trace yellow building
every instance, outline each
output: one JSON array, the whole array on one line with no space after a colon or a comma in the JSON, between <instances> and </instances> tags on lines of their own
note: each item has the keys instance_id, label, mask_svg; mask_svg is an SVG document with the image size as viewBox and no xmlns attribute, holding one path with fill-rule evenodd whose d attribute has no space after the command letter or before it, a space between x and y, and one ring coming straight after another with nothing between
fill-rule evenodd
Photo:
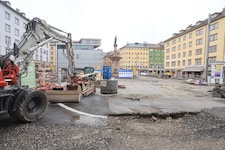
<instances>
[{"instance_id":1,"label":"yellow building","mask_svg":"<svg viewBox=\"0 0 225 150\"><path fill-rule=\"evenodd\" d=\"M57 56L56 58L57 54L57 42L51 42L50 45L50 69L55 70L57 65Z\"/></svg>"},{"instance_id":2,"label":"yellow building","mask_svg":"<svg viewBox=\"0 0 225 150\"><path fill-rule=\"evenodd\" d=\"M208 52L208 62L209 66L208 68L210 73L210 65L212 62L225 61L225 56L224 58L225 50L225 8L221 12L210 15L210 26L208 26L208 18L202 21L198 21L193 25L189 25L186 29L178 31L180 33L174 33L172 37L164 41L165 45L164 44L165 49L164 54L164 67L165 71L172 73L173 76L178 77L194 77L205 78L207 59L207 50ZM208 31L208 27L210 27L209 33ZM208 37L208 32L210 36ZM209 42L209 47L207 46Z\"/></svg>"},{"instance_id":3,"label":"yellow building","mask_svg":"<svg viewBox=\"0 0 225 150\"><path fill-rule=\"evenodd\" d=\"M118 56L122 57L122 58L119 63L120 63L120 68L127 69L133 69L134 67L138 69L136 70L148 70L149 66L149 49L147 44L145 43L126 43L128 44L121 48L120 49L120 55Z\"/></svg>"}]
</instances>

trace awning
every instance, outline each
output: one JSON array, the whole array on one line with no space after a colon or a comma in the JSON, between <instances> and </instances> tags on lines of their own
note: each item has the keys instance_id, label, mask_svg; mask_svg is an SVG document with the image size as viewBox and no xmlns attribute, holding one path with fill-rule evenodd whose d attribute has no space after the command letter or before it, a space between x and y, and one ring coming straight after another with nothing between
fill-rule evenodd
<instances>
[{"instance_id":1,"label":"awning","mask_svg":"<svg viewBox=\"0 0 225 150\"><path fill-rule=\"evenodd\" d=\"M200 72L204 71L204 66L188 66L184 68L183 72Z\"/></svg>"}]
</instances>

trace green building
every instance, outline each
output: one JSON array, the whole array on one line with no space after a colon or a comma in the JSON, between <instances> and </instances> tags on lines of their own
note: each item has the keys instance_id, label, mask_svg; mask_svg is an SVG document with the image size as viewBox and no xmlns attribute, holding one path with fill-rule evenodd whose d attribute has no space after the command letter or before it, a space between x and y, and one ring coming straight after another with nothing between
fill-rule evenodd
<instances>
[{"instance_id":1,"label":"green building","mask_svg":"<svg viewBox=\"0 0 225 150\"><path fill-rule=\"evenodd\" d=\"M162 74L164 69L164 47L162 43L158 43L160 44L150 44L148 45L149 49L149 68L150 74Z\"/></svg>"}]
</instances>

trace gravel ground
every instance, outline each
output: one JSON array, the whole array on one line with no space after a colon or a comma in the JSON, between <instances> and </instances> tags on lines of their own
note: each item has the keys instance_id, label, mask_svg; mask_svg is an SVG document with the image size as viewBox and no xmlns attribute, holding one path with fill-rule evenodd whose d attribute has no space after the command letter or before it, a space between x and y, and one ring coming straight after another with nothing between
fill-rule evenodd
<instances>
[{"instance_id":1,"label":"gravel ground","mask_svg":"<svg viewBox=\"0 0 225 150\"><path fill-rule=\"evenodd\" d=\"M0 149L4 150L69 150L73 149L86 150L100 149L103 150L126 149L131 150L135 149L140 150L184 150L213 150L225 150L225 117L225 111L221 108L214 108L209 110L204 110L197 114L192 115L178 116L173 118L169 117L145 116L146 117L136 116L126 116L108 117L108 119L102 119L94 124L90 124L74 121L59 123L46 124L42 122L36 122L27 124L23 124L11 119L4 119L0 120ZM204 88L193 86L193 88L188 88L188 84L181 87L183 87L184 92L189 92L197 97L203 95L210 98L206 92L211 88L208 87ZM167 88L172 87L165 84L168 80L162 81L163 80L152 79L151 82L156 83L159 88ZM168 94L160 95L160 92L156 91L156 97L164 96L169 97L173 95ZM129 95L129 91L134 92L128 88L126 93L124 90L117 94L125 94ZM179 84L173 84L173 88L181 89ZM142 86L147 81L145 80L141 82ZM177 92L182 96L184 93ZM224 101L221 99L213 99L214 100L219 100ZM142 95L141 91L139 96ZM130 80L129 82L134 82Z\"/></svg>"},{"instance_id":2,"label":"gravel ground","mask_svg":"<svg viewBox=\"0 0 225 150\"><path fill-rule=\"evenodd\" d=\"M165 119L148 117L135 117L129 116L125 117L111 117L100 124L96 126L92 126L85 124L77 124L73 122L62 124L43 125L38 123L39 122L28 124L16 124L9 126L0 128L1 135L0 136L0 144L1 150L29 150L46 150L79 149L83 150L94 149L133 149L142 150L153 149L151 150L160 149L164 150L167 149L173 149L178 150L182 149L193 150L199 149L210 150L215 149L217 150L225 148L225 122L205 112L199 114L194 116L187 116L183 118L174 119L170 118Z\"/></svg>"}]
</instances>

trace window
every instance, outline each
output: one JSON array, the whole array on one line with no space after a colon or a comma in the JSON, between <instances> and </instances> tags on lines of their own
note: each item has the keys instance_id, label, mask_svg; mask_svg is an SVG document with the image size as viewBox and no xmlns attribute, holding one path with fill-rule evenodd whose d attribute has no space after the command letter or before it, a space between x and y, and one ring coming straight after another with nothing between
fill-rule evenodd
<instances>
[{"instance_id":1,"label":"window","mask_svg":"<svg viewBox=\"0 0 225 150\"><path fill-rule=\"evenodd\" d=\"M177 66L180 66L180 61L178 61L177 64Z\"/></svg>"},{"instance_id":2,"label":"window","mask_svg":"<svg viewBox=\"0 0 225 150\"><path fill-rule=\"evenodd\" d=\"M5 31L10 33L10 25L6 24L5 25Z\"/></svg>"},{"instance_id":3,"label":"window","mask_svg":"<svg viewBox=\"0 0 225 150\"><path fill-rule=\"evenodd\" d=\"M170 58L170 56L166 56L166 60L169 60Z\"/></svg>"},{"instance_id":4,"label":"window","mask_svg":"<svg viewBox=\"0 0 225 150\"><path fill-rule=\"evenodd\" d=\"M172 57L172 59L176 59L176 54L173 54Z\"/></svg>"},{"instance_id":5,"label":"window","mask_svg":"<svg viewBox=\"0 0 225 150\"><path fill-rule=\"evenodd\" d=\"M180 58L180 53L178 53L178 58Z\"/></svg>"},{"instance_id":6,"label":"window","mask_svg":"<svg viewBox=\"0 0 225 150\"><path fill-rule=\"evenodd\" d=\"M6 10L5 13L5 18L8 20L10 20L10 12L9 14Z\"/></svg>"},{"instance_id":7,"label":"window","mask_svg":"<svg viewBox=\"0 0 225 150\"><path fill-rule=\"evenodd\" d=\"M166 46L169 46L171 44L168 42L167 41Z\"/></svg>"},{"instance_id":8,"label":"window","mask_svg":"<svg viewBox=\"0 0 225 150\"><path fill-rule=\"evenodd\" d=\"M188 59L188 66L191 66L191 59Z\"/></svg>"},{"instance_id":9,"label":"window","mask_svg":"<svg viewBox=\"0 0 225 150\"><path fill-rule=\"evenodd\" d=\"M169 67L170 63L168 62L166 62L166 67Z\"/></svg>"},{"instance_id":10,"label":"window","mask_svg":"<svg viewBox=\"0 0 225 150\"><path fill-rule=\"evenodd\" d=\"M184 42L186 39L186 35L184 35L183 38Z\"/></svg>"},{"instance_id":11,"label":"window","mask_svg":"<svg viewBox=\"0 0 225 150\"><path fill-rule=\"evenodd\" d=\"M190 49L188 56L192 56L192 51Z\"/></svg>"},{"instance_id":12,"label":"window","mask_svg":"<svg viewBox=\"0 0 225 150\"><path fill-rule=\"evenodd\" d=\"M201 55L202 53L202 48L198 49L196 49L195 54L196 55Z\"/></svg>"},{"instance_id":13,"label":"window","mask_svg":"<svg viewBox=\"0 0 225 150\"><path fill-rule=\"evenodd\" d=\"M186 57L186 52L183 52L183 57Z\"/></svg>"},{"instance_id":14,"label":"window","mask_svg":"<svg viewBox=\"0 0 225 150\"><path fill-rule=\"evenodd\" d=\"M181 42L181 38L179 36L178 41L179 42Z\"/></svg>"},{"instance_id":15,"label":"window","mask_svg":"<svg viewBox=\"0 0 225 150\"><path fill-rule=\"evenodd\" d=\"M189 47L192 47L192 41L189 42Z\"/></svg>"},{"instance_id":16,"label":"window","mask_svg":"<svg viewBox=\"0 0 225 150\"><path fill-rule=\"evenodd\" d=\"M19 29L15 29L15 35L19 37Z\"/></svg>"},{"instance_id":17,"label":"window","mask_svg":"<svg viewBox=\"0 0 225 150\"><path fill-rule=\"evenodd\" d=\"M176 61L172 61L171 65L174 67L175 65L176 67Z\"/></svg>"},{"instance_id":18,"label":"window","mask_svg":"<svg viewBox=\"0 0 225 150\"><path fill-rule=\"evenodd\" d=\"M210 35L210 41L214 41L217 40L218 36L217 32L216 34Z\"/></svg>"},{"instance_id":19,"label":"window","mask_svg":"<svg viewBox=\"0 0 225 150\"><path fill-rule=\"evenodd\" d=\"M178 45L178 50L181 50L181 45Z\"/></svg>"},{"instance_id":20,"label":"window","mask_svg":"<svg viewBox=\"0 0 225 150\"><path fill-rule=\"evenodd\" d=\"M168 49L167 48L166 53L169 53L170 51L170 49Z\"/></svg>"},{"instance_id":21,"label":"window","mask_svg":"<svg viewBox=\"0 0 225 150\"><path fill-rule=\"evenodd\" d=\"M210 25L210 31L213 30L218 29L218 21L217 23Z\"/></svg>"},{"instance_id":22,"label":"window","mask_svg":"<svg viewBox=\"0 0 225 150\"><path fill-rule=\"evenodd\" d=\"M213 45L215 46L210 46L209 49L209 53L212 53L217 51L217 45Z\"/></svg>"},{"instance_id":23,"label":"window","mask_svg":"<svg viewBox=\"0 0 225 150\"><path fill-rule=\"evenodd\" d=\"M196 41L196 45L201 45L203 40L202 41L202 37L201 39L197 39Z\"/></svg>"},{"instance_id":24,"label":"window","mask_svg":"<svg viewBox=\"0 0 225 150\"><path fill-rule=\"evenodd\" d=\"M196 31L196 36L203 34L203 29L200 29Z\"/></svg>"},{"instance_id":25,"label":"window","mask_svg":"<svg viewBox=\"0 0 225 150\"><path fill-rule=\"evenodd\" d=\"M195 58L195 65L201 65L201 58L197 58L196 60Z\"/></svg>"},{"instance_id":26,"label":"window","mask_svg":"<svg viewBox=\"0 0 225 150\"><path fill-rule=\"evenodd\" d=\"M11 38L7 36L5 36L5 43L7 46L11 45Z\"/></svg>"},{"instance_id":27,"label":"window","mask_svg":"<svg viewBox=\"0 0 225 150\"><path fill-rule=\"evenodd\" d=\"M15 24L18 25L19 25L19 19L15 17Z\"/></svg>"},{"instance_id":28,"label":"window","mask_svg":"<svg viewBox=\"0 0 225 150\"><path fill-rule=\"evenodd\" d=\"M172 42L173 45L176 44L176 40L175 38Z\"/></svg>"},{"instance_id":29,"label":"window","mask_svg":"<svg viewBox=\"0 0 225 150\"><path fill-rule=\"evenodd\" d=\"M211 19L212 19L218 16L218 13L215 13L211 15Z\"/></svg>"},{"instance_id":30,"label":"window","mask_svg":"<svg viewBox=\"0 0 225 150\"><path fill-rule=\"evenodd\" d=\"M192 33L190 33L189 36L189 38L192 38Z\"/></svg>"},{"instance_id":31,"label":"window","mask_svg":"<svg viewBox=\"0 0 225 150\"><path fill-rule=\"evenodd\" d=\"M185 66L185 60L183 60L182 65Z\"/></svg>"},{"instance_id":32,"label":"window","mask_svg":"<svg viewBox=\"0 0 225 150\"><path fill-rule=\"evenodd\" d=\"M183 49L187 48L186 47L186 43L183 44Z\"/></svg>"},{"instance_id":33,"label":"window","mask_svg":"<svg viewBox=\"0 0 225 150\"><path fill-rule=\"evenodd\" d=\"M176 51L176 47L172 47L172 52Z\"/></svg>"}]
</instances>

